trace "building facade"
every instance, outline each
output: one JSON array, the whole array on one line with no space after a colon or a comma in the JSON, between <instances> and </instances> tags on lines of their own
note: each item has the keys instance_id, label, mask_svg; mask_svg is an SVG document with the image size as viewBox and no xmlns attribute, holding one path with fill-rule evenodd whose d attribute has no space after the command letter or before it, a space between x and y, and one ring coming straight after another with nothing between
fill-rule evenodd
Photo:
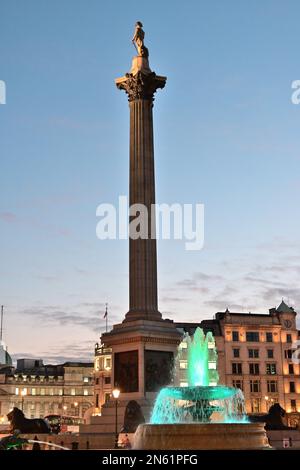
<instances>
[{"instance_id":1,"label":"building facade","mask_svg":"<svg viewBox=\"0 0 300 470\"><path fill-rule=\"evenodd\" d=\"M17 361L17 367L8 366L0 368L0 420L2 424L7 422L6 414L15 406L22 410L27 418L42 418L51 414L56 414L76 417L84 419L87 411L93 409L94 401L94 370L93 363L67 362L60 365L44 365L42 360L26 359L21 359Z\"/></svg>"},{"instance_id":2,"label":"building facade","mask_svg":"<svg viewBox=\"0 0 300 470\"><path fill-rule=\"evenodd\" d=\"M296 325L296 312L283 301L278 308L271 308L267 314L241 313L232 313L228 309L224 312L218 312L213 319L195 323L175 322L176 327L182 336L182 341L179 347L179 353L175 362L176 384L183 386L188 384L187 371L187 346L185 337L186 333L193 335L198 325L206 332L212 332L215 344L211 346L211 354L216 345L218 357L212 356L209 366L211 373L211 386L215 383L214 369L218 370L219 383L241 389L244 395L247 414L256 414L267 413L271 405L278 403L286 410L289 424L295 425L299 424L300 410L300 366L297 359L296 342L300 340L300 335ZM95 397L98 396L98 402L99 407L108 400L111 392L111 386L109 377L111 372L111 350L101 345L95 352Z\"/></svg>"},{"instance_id":3,"label":"building facade","mask_svg":"<svg viewBox=\"0 0 300 470\"><path fill-rule=\"evenodd\" d=\"M108 402L111 396L112 389L111 380L112 358L112 353L111 348L108 348L101 344L96 343L95 348L94 371L94 415L101 415L101 409L104 404Z\"/></svg>"},{"instance_id":4,"label":"building facade","mask_svg":"<svg viewBox=\"0 0 300 470\"><path fill-rule=\"evenodd\" d=\"M271 405L278 402L290 415L300 413L300 370L297 358L297 342L299 338L299 332L296 326L296 312L282 301L278 308L269 309L269 314L250 314L232 313L228 311L216 313L216 320L219 324L223 341L223 352L220 356L224 375L224 384L241 388L244 394L246 403L246 409L248 413L266 413Z\"/></svg>"}]
</instances>

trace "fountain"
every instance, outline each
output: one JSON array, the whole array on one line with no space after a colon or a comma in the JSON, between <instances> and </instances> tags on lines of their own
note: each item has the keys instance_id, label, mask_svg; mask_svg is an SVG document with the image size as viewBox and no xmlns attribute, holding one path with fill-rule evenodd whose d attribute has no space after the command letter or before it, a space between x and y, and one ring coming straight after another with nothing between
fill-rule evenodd
<instances>
[{"instance_id":1,"label":"fountain","mask_svg":"<svg viewBox=\"0 0 300 470\"><path fill-rule=\"evenodd\" d=\"M141 424L136 431L134 449L254 449L269 448L268 442L264 428L264 423L250 423L247 418L242 390L217 384L219 379L216 367L217 353L213 336L209 331L206 336L201 328L197 328L192 338L188 335L183 339L187 344L187 376L188 384L184 386L171 386L161 389L156 399L149 424Z\"/></svg>"}]
</instances>

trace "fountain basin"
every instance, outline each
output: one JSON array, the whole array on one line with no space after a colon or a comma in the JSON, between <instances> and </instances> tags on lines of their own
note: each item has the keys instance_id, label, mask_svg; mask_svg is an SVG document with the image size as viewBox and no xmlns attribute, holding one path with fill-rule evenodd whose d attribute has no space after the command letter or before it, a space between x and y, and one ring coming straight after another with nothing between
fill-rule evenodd
<instances>
[{"instance_id":1,"label":"fountain basin","mask_svg":"<svg viewBox=\"0 0 300 470\"><path fill-rule=\"evenodd\" d=\"M134 449L139 450L143 449L148 450L230 450L250 450L271 449L264 427L264 423L212 423L208 424L204 423L177 423L175 424L143 424L139 425L136 431L134 441Z\"/></svg>"}]
</instances>

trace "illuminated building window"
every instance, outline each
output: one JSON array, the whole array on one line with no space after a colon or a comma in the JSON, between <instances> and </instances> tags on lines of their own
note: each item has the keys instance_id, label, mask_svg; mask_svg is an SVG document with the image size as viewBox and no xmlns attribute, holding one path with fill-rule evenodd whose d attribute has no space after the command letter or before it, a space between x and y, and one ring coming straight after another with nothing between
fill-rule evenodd
<instances>
[{"instance_id":1,"label":"illuminated building window","mask_svg":"<svg viewBox=\"0 0 300 470\"><path fill-rule=\"evenodd\" d=\"M212 370L216 370L216 362L208 362L208 369Z\"/></svg>"},{"instance_id":2,"label":"illuminated building window","mask_svg":"<svg viewBox=\"0 0 300 470\"><path fill-rule=\"evenodd\" d=\"M83 393L86 397L88 394L88 390L86 389L85 388Z\"/></svg>"},{"instance_id":3,"label":"illuminated building window","mask_svg":"<svg viewBox=\"0 0 300 470\"><path fill-rule=\"evenodd\" d=\"M19 393L19 387L16 387L15 390L15 394L18 395Z\"/></svg>"},{"instance_id":4,"label":"illuminated building window","mask_svg":"<svg viewBox=\"0 0 300 470\"><path fill-rule=\"evenodd\" d=\"M260 413L261 407L261 400L258 398L254 398L256 399L251 399L251 412L254 413Z\"/></svg>"},{"instance_id":5,"label":"illuminated building window","mask_svg":"<svg viewBox=\"0 0 300 470\"><path fill-rule=\"evenodd\" d=\"M111 358L106 358L105 363L105 369L111 369Z\"/></svg>"},{"instance_id":6,"label":"illuminated building window","mask_svg":"<svg viewBox=\"0 0 300 470\"><path fill-rule=\"evenodd\" d=\"M60 389L59 388L58 393L61 397L63 395L63 391L64 390Z\"/></svg>"},{"instance_id":7,"label":"illuminated building window","mask_svg":"<svg viewBox=\"0 0 300 470\"><path fill-rule=\"evenodd\" d=\"M76 393L75 388L72 388L71 391L71 395L73 395L73 397Z\"/></svg>"},{"instance_id":8,"label":"illuminated building window","mask_svg":"<svg viewBox=\"0 0 300 470\"><path fill-rule=\"evenodd\" d=\"M187 369L187 361L180 361L180 369Z\"/></svg>"},{"instance_id":9,"label":"illuminated building window","mask_svg":"<svg viewBox=\"0 0 300 470\"><path fill-rule=\"evenodd\" d=\"M271 332L267 332L266 335L266 342L273 342L273 333Z\"/></svg>"},{"instance_id":10,"label":"illuminated building window","mask_svg":"<svg viewBox=\"0 0 300 470\"><path fill-rule=\"evenodd\" d=\"M40 390L41 395L45 395L45 390L46 389L42 388Z\"/></svg>"},{"instance_id":11,"label":"illuminated building window","mask_svg":"<svg viewBox=\"0 0 300 470\"><path fill-rule=\"evenodd\" d=\"M188 385L188 383L186 382L180 382L180 387L187 387Z\"/></svg>"},{"instance_id":12,"label":"illuminated building window","mask_svg":"<svg viewBox=\"0 0 300 470\"><path fill-rule=\"evenodd\" d=\"M84 377L83 380L84 383L88 383L89 382L89 378L88 377Z\"/></svg>"},{"instance_id":13,"label":"illuminated building window","mask_svg":"<svg viewBox=\"0 0 300 470\"><path fill-rule=\"evenodd\" d=\"M36 395L36 389L34 388L31 389L31 394L34 395Z\"/></svg>"},{"instance_id":14,"label":"illuminated building window","mask_svg":"<svg viewBox=\"0 0 300 470\"><path fill-rule=\"evenodd\" d=\"M266 374L269 375L275 375L277 374L276 369L276 363L267 363L266 366Z\"/></svg>"}]
</instances>

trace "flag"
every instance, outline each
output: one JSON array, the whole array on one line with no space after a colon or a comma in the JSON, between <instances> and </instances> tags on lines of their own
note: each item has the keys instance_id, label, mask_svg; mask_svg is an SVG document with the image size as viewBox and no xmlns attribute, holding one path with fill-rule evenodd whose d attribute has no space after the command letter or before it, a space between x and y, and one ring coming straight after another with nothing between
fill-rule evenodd
<instances>
[{"instance_id":1,"label":"flag","mask_svg":"<svg viewBox=\"0 0 300 470\"><path fill-rule=\"evenodd\" d=\"M107 306L104 314L104 317L102 318L107 318L108 313L107 308Z\"/></svg>"}]
</instances>

